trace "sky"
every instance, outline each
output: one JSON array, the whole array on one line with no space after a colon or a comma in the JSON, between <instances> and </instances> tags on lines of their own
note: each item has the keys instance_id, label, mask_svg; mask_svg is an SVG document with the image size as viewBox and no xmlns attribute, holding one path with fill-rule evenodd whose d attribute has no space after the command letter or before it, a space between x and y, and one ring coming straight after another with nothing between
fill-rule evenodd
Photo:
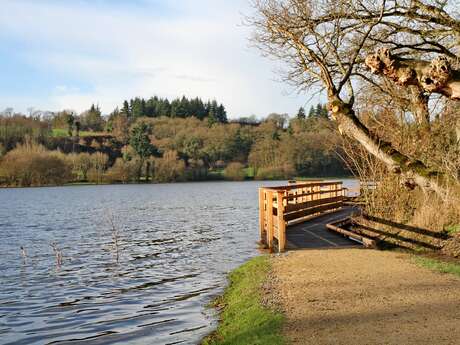
<instances>
[{"instance_id":1,"label":"sky","mask_svg":"<svg viewBox=\"0 0 460 345\"><path fill-rule=\"evenodd\" d=\"M156 95L170 99L183 96L217 100L225 105L230 118L253 115L264 116L273 112L295 114L300 106L308 106L309 94L299 95L287 85L280 82L276 71L279 67L276 62L263 57L248 41L252 29L242 24L244 16L253 13L248 0L0 0L0 111L11 106L17 111L25 112L30 108L53 111L71 109L81 112L89 108L92 103L98 104L104 113L109 113L124 100L139 96L146 98Z\"/></svg>"}]
</instances>

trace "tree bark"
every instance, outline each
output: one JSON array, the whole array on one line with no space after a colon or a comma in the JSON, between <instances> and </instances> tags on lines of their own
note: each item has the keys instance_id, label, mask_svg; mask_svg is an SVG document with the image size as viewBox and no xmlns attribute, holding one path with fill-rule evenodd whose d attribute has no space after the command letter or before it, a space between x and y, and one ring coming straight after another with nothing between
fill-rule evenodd
<instances>
[{"instance_id":1,"label":"tree bark","mask_svg":"<svg viewBox=\"0 0 460 345\"><path fill-rule=\"evenodd\" d=\"M411 109L416 121L418 126L425 130L429 130L430 126L430 118L428 104L428 100L429 98L425 92L419 87L415 86L411 86Z\"/></svg>"},{"instance_id":2,"label":"tree bark","mask_svg":"<svg viewBox=\"0 0 460 345\"><path fill-rule=\"evenodd\" d=\"M395 149L388 142L382 141L365 126L359 120L350 106L335 96L329 98L329 106L334 120L338 123L339 131L355 139L370 153L386 164L389 170L404 177L406 186L414 188L417 185L424 189L431 189L442 197L444 194L444 189L439 183L439 174L431 170L420 161L414 160Z\"/></svg>"},{"instance_id":3,"label":"tree bark","mask_svg":"<svg viewBox=\"0 0 460 345\"><path fill-rule=\"evenodd\" d=\"M452 69L450 62L445 56L439 56L430 62L419 60L405 60L392 55L388 49L380 49L375 53L367 56L365 60L366 65L370 68L373 73L385 76L399 85L404 86L414 85L426 93L438 93L454 100L460 100L460 71Z\"/></svg>"}]
</instances>

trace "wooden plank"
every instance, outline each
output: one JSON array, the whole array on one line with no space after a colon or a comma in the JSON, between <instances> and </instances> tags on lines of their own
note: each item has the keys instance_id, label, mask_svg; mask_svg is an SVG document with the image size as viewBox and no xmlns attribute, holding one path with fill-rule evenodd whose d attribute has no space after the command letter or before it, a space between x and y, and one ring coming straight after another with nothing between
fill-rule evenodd
<instances>
[{"instance_id":1,"label":"wooden plank","mask_svg":"<svg viewBox=\"0 0 460 345\"><path fill-rule=\"evenodd\" d=\"M283 191L278 191L277 193L278 211L277 209L278 225L278 251L282 253L285 249L286 241L286 224L284 220L284 205L283 201L284 193Z\"/></svg>"},{"instance_id":2,"label":"wooden plank","mask_svg":"<svg viewBox=\"0 0 460 345\"><path fill-rule=\"evenodd\" d=\"M264 235L265 229L265 193L263 188L259 188L259 223L260 241L263 242L265 241Z\"/></svg>"},{"instance_id":3,"label":"wooden plank","mask_svg":"<svg viewBox=\"0 0 460 345\"><path fill-rule=\"evenodd\" d=\"M318 190L295 195L288 195L283 198L286 200L292 200L297 198L301 198L309 196L322 195L329 193L331 192L328 190L319 190L318 188ZM345 188L342 189L337 191L345 190Z\"/></svg>"},{"instance_id":4,"label":"wooden plank","mask_svg":"<svg viewBox=\"0 0 460 345\"><path fill-rule=\"evenodd\" d=\"M298 189L306 187L323 186L327 186L332 185L337 183L337 181L330 181L326 182L318 182L299 184L287 186L282 186L266 187L266 189L277 191L278 190L289 191L294 189Z\"/></svg>"},{"instance_id":5,"label":"wooden plank","mask_svg":"<svg viewBox=\"0 0 460 345\"><path fill-rule=\"evenodd\" d=\"M366 237L347 230L332 224L328 224L325 226L329 229L339 233L348 237L359 241L363 243L364 246L371 248L375 248L376 246L376 241L372 239Z\"/></svg>"},{"instance_id":6,"label":"wooden plank","mask_svg":"<svg viewBox=\"0 0 460 345\"><path fill-rule=\"evenodd\" d=\"M298 218L302 218L310 215L328 210L341 208L342 206L342 201L339 201L339 202L322 205L317 206L295 212L289 213L290 214L285 214L284 217L285 221L289 221L294 220Z\"/></svg>"},{"instance_id":7,"label":"wooden plank","mask_svg":"<svg viewBox=\"0 0 460 345\"><path fill-rule=\"evenodd\" d=\"M339 201L343 201L344 197L342 196L338 196L334 197L314 200L296 204L288 204L285 208L285 213L289 213L309 208L319 205L323 204L334 203Z\"/></svg>"},{"instance_id":8,"label":"wooden plank","mask_svg":"<svg viewBox=\"0 0 460 345\"><path fill-rule=\"evenodd\" d=\"M273 236L274 232L273 225L273 196L271 191L266 191L266 195L267 201L266 206L267 204L267 210L266 214L267 220L267 240L266 242L269 249L273 248Z\"/></svg>"}]
</instances>

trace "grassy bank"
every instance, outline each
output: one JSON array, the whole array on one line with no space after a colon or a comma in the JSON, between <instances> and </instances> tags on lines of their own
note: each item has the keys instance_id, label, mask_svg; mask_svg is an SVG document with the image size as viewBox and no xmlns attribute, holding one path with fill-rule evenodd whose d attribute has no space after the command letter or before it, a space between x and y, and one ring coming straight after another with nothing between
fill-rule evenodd
<instances>
[{"instance_id":1,"label":"grassy bank","mask_svg":"<svg viewBox=\"0 0 460 345\"><path fill-rule=\"evenodd\" d=\"M215 307L221 309L220 322L217 330L212 334L203 340L202 345L234 345L238 344L245 345L254 345L259 344L268 345L283 344L285 343L281 335L281 328L283 321L283 316L278 312L268 309L262 305L262 286L268 275L271 269L269 257L265 256L260 256L249 261L230 273L229 278L230 283L223 296L222 296L215 301Z\"/></svg>"},{"instance_id":2,"label":"grassy bank","mask_svg":"<svg viewBox=\"0 0 460 345\"><path fill-rule=\"evenodd\" d=\"M422 256L415 256L414 259L415 263L423 267L427 268L431 270L436 271L443 273L448 273L453 274L460 277L460 262L455 262L443 261L439 259Z\"/></svg>"}]
</instances>

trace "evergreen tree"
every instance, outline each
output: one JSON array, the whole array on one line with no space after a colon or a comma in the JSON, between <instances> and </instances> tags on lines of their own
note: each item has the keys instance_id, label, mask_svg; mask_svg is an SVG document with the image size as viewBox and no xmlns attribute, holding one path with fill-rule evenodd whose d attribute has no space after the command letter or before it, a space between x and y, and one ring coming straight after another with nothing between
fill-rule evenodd
<instances>
[{"instance_id":1,"label":"evergreen tree","mask_svg":"<svg viewBox=\"0 0 460 345\"><path fill-rule=\"evenodd\" d=\"M70 113L67 118L68 131L68 135L71 136L72 136L73 128L75 120L74 114Z\"/></svg>"},{"instance_id":2,"label":"evergreen tree","mask_svg":"<svg viewBox=\"0 0 460 345\"><path fill-rule=\"evenodd\" d=\"M127 100L125 100L123 104L122 112L128 117L130 117L132 115L130 109L129 104Z\"/></svg>"},{"instance_id":3,"label":"evergreen tree","mask_svg":"<svg viewBox=\"0 0 460 345\"><path fill-rule=\"evenodd\" d=\"M306 118L305 109L302 107L300 107L297 114L297 118L300 119L304 119Z\"/></svg>"},{"instance_id":4,"label":"evergreen tree","mask_svg":"<svg viewBox=\"0 0 460 345\"><path fill-rule=\"evenodd\" d=\"M146 159L156 153L156 148L151 144L149 136L152 132L152 128L147 124L143 122L140 122L134 126L131 132L129 142L131 146L139 157L140 161L137 177L139 182L140 181L144 164Z\"/></svg>"},{"instance_id":5,"label":"evergreen tree","mask_svg":"<svg viewBox=\"0 0 460 345\"><path fill-rule=\"evenodd\" d=\"M226 110L223 104L218 105L217 101L209 101L205 104L201 99L197 97L189 100L187 97L177 98L171 102L166 98L162 99L155 96L147 100L137 97L129 101L124 101L122 109L122 113L128 117L132 117L136 118L144 116L151 117L157 117L162 116L186 118L189 117L195 117L201 120L209 116L211 110L213 118L217 122L224 123L228 122Z\"/></svg>"},{"instance_id":6,"label":"evergreen tree","mask_svg":"<svg viewBox=\"0 0 460 345\"><path fill-rule=\"evenodd\" d=\"M315 110L313 106L310 107L310 108L308 117L311 118L315 117L316 115L316 114Z\"/></svg>"},{"instance_id":7,"label":"evergreen tree","mask_svg":"<svg viewBox=\"0 0 460 345\"><path fill-rule=\"evenodd\" d=\"M135 99L130 101L132 117L136 118L144 116L145 112L145 100L137 97Z\"/></svg>"},{"instance_id":8,"label":"evergreen tree","mask_svg":"<svg viewBox=\"0 0 460 345\"><path fill-rule=\"evenodd\" d=\"M327 105L325 104L322 105L321 117L328 119L329 118L328 113Z\"/></svg>"},{"instance_id":9,"label":"evergreen tree","mask_svg":"<svg viewBox=\"0 0 460 345\"><path fill-rule=\"evenodd\" d=\"M217 103L215 100L211 102L208 102L208 124L210 127L215 123L219 122L217 115L218 107Z\"/></svg>"},{"instance_id":10,"label":"evergreen tree","mask_svg":"<svg viewBox=\"0 0 460 345\"><path fill-rule=\"evenodd\" d=\"M99 106L94 106L96 105L92 104L89 110L88 110L81 115L81 124L84 129L94 131L102 131L104 121L101 115L101 112Z\"/></svg>"},{"instance_id":11,"label":"evergreen tree","mask_svg":"<svg viewBox=\"0 0 460 345\"><path fill-rule=\"evenodd\" d=\"M157 108L157 116L166 116L171 117L172 115L172 108L170 103L168 99L163 99L165 100L160 100L160 101Z\"/></svg>"},{"instance_id":12,"label":"evergreen tree","mask_svg":"<svg viewBox=\"0 0 460 345\"><path fill-rule=\"evenodd\" d=\"M226 123L228 122L227 118L227 114L224 106L221 104L217 109L216 116L217 114L217 120L221 123Z\"/></svg>"},{"instance_id":13,"label":"evergreen tree","mask_svg":"<svg viewBox=\"0 0 460 345\"><path fill-rule=\"evenodd\" d=\"M184 96L183 96L180 101L179 100L178 106L176 109L176 117L180 117L183 118L188 117L193 115L190 111L190 104L188 99Z\"/></svg>"},{"instance_id":14,"label":"evergreen tree","mask_svg":"<svg viewBox=\"0 0 460 345\"><path fill-rule=\"evenodd\" d=\"M323 112L323 107L321 103L318 103L316 106L315 112L315 116L317 117L321 117Z\"/></svg>"}]
</instances>

